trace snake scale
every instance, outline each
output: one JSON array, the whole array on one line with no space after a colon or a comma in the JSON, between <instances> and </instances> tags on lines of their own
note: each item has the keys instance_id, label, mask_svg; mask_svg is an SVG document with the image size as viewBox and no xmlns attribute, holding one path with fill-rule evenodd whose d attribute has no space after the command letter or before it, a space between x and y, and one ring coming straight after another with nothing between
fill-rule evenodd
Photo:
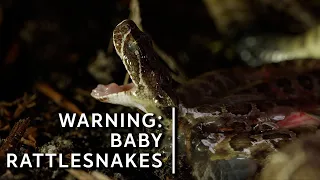
<instances>
[{"instance_id":1,"label":"snake scale","mask_svg":"<svg viewBox=\"0 0 320 180\"><path fill-rule=\"evenodd\" d=\"M256 174L267 155L283 145L295 139L302 134L315 132L320 121L317 115L317 102L320 89L320 73L316 71L316 67L304 70L292 68L290 75L280 69L249 69L242 72L238 69L205 74L176 89L172 89L172 82L169 71L159 60L156 53L153 49L151 38L139 29L132 20L124 20L116 26L113 32L113 42L117 53L121 59L133 83L120 86L114 83L107 85L98 85L91 94L94 98L102 102L137 108L146 113L151 112L164 117L165 127L170 130L171 107L178 107L179 131L178 140L189 161L193 169L191 175L197 179L245 179ZM165 140L164 147L170 147ZM247 87L242 90L238 87Z\"/></svg>"}]
</instances>

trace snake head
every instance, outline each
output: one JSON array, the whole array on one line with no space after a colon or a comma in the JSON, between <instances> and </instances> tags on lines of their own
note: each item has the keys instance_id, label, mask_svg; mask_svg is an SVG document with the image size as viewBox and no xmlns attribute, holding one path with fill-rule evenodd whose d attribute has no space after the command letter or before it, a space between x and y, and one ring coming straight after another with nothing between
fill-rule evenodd
<instances>
[{"instance_id":1,"label":"snake head","mask_svg":"<svg viewBox=\"0 0 320 180\"><path fill-rule=\"evenodd\" d=\"M142 32L132 20L124 20L116 26L113 32L113 43L116 51L123 63L132 81L130 84L119 86L114 83L106 86L102 85L98 85L98 87L92 91L91 95L95 98L103 102L122 105L131 107L135 107L145 112L153 112L156 110L176 106L177 100L171 85L171 77L167 68L159 61L158 57L153 48L152 40L146 33Z\"/></svg>"}]
</instances>

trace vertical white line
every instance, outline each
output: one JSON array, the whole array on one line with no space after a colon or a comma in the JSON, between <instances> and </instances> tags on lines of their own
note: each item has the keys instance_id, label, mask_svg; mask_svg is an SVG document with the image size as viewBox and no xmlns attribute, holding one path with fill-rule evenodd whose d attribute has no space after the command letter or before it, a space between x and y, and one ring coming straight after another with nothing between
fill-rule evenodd
<instances>
[{"instance_id":1,"label":"vertical white line","mask_svg":"<svg viewBox=\"0 0 320 180\"><path fill-rule=\"evenodd\" d=\"M175 111L175 107L172 107L172 174L175 174L175 167L176 169L175 164L175 138L176 140L175 135L176 137L175 132L176 128L175 127L175 117L176 119Z\"/></svg>"}]
</instances>

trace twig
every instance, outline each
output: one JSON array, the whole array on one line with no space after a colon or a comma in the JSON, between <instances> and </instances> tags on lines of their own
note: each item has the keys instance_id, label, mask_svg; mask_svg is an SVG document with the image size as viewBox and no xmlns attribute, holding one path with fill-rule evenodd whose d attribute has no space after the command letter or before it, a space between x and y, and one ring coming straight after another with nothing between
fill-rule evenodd
<instances>
[{"instance_id":1,"label":"twig","mask_svg":"<svg viewBox=\"0 0 320 180\"><path fill-rule=\"evenodd\" d=\"M29 118L25 118L27 119L22 119L17 122L12 129L9 135L5 140L4 142L0 148L0 160L4 158L6 153L8 152L12 152L16 147L17 145L21 140L28 126L29 126L30 120Z\"/></svg>"},{"instance_id":2,"label":"twig","mask_svg":"<svg viewBox=\"0 0 320 180\"><path fill-rule=\"evenodd\" d=\"M315 27L313 26L317 25L317 21L313 15L304 8L302 7L298 1L294 0L273 1L268 0L261 0L259 1L267 5L271 5L274 8L280 11L284 11L303 24L308 28Z\"/></svg>"},{"instance_id":3,"label":"twig","mask_svg":"<svg viewBox=\"0 0 320 180\"><path fill-rule=\"evenodd\" d=\"M110 180L112 179L107 176L97 171L94 171L90 174L82 170L70 169L66 170L73 176L80 180Z\"/></svg>"},{"instance_id":4,"label":"twig","mask_svg":"<svg viewBox=\"0 0 320 180\"><path fill-rule=\"evenodd\" d=\"M94 171L90 174L93 176L98 180L112 180L112 179L105 175L97 171Z\"/></svg>"},{"instance_id":5,"label":"twig","mask_svg":"<svg viewBox=\"0 0 320 180\"><path fill-rule=\"evenodd\" d=\"M24 102L28 97L27 93L25 93L23 97L18 98L15 100L11 102L1 101L0 102L0 106L10 107ZM34 100L35 99L34 95L29 98L30 99Z\"/></svg>"},{"instance_id":6,"label":"twig","mask_svg":"<svg viewBox=\"0 0 320 180\"><path fill-rule=\"evenodd\" d=\"M207 10L209 15L214 22L219 32L223 34L229 34L233 32L235 27L234 27L234 23L235 24L242 26L246 26L247 25L254 20L255 16L253 14L252 7L249 0L225 0L221 1L217 0L203 0L203 3Z\"/></svg>"},{"instance_id":7,"label":"twig","mask_svg":"<svg viewBox=\"0 0 320 180\"><path fill-rule=\"evenodd\" d=\"M71 169L67 169L68 172L73 176L80 180L97 180L93 177L88 173L82 170Z\"/></svg>"},{"instance_id":8,"label":"twig","mask_svg":"<svg viewBox=\"0 0 320 180\"><path fill-rule=\"evenodd\" d=\"M129 83L129 79L130 77L127 71L124 81L123 85L124 83L124 85Z\"/></svg>"},{"instance_id":9,"label":"twig","mask_svg":"<svg viewBox=\"0 0 320 180\"><path fill-rule=\"evenodd\" d=\"M11 171L7 169L5 173L0 176L0 180L10 180L14 179L14 176Z\"/></svg>"},{"instance_id":10,"label":"twig","mask_svg":"<svg viewBox=\"0 0 320 180\"><path fill-rule=\"evenodd\" d=\"M153 42L154 48L159 57L165 61L165 62L173 72L172 74L172 78L178 82L181 83L185 83L187 79L183 71L176 63L176 62L173 57L168 55L162 50L157 46L155 42ZM139 2L138 0L131 0L130 3L130 12L129 19L133 20L137 25L140 29L144 31L141 23L142 19L141 18Z\"/></svg>"},{"instance_id":11,"label":"twig","mask_svg":"<svg viewBox=\"0 0 320 180\"><path fill-rule=\"evenodd\" d=\"M13 43L10 48L5 58L4 65L13 64L16 60L19 54L19 44L17 43Z\"/></svg>"},{"instance_id":12,"label":"twig","mask_svg":"<svg viewBox=\"0 0 320 180\"><path fill-rule=\"evenodd\" d=\"M35 127L29 127L28 129L27 127L25 134L24 132L24 136L21 138L21 142L26 145L36 148L36 138L38 134L37 133L37 128Z\"/></svg>"},{"instance_id":13,"label":"twig","mask_svg":"<svg viewBox=\"0 0 320 180\"><path fill-rule=\"evenodd\" d=\"M37 104L34 102L36 98L36 97L35 93L34 95L29 95L26 93L24 93L24 96L15 100L12 102L10 102L0 101L0 114L3 118L4 116L6 120L17 119L20 117L21 113L23 113L26 109L34 107ZM14 111L13 114L8 110L9 106L11 108L15 108L13 107L16 106ZM0 128L2 127L0 122Z\"/></svg>"},{"instance_id":14,"label":"twig","mask_svg":"<svg viewBox=\"0 0 320 180\"><path fill-rule=\"evenodd\" d=\"M113 38L111 37L108 45L107 52L109 54L111 54L113 51Z\"/></svg>"},{"instance_id":15,"label":"twig","mask_svg":"<svg viewBox=\"0 0 320 180\"><path fill-rule=\"evenodd\" d=\"M139 0L131 0L130 3L130 12L129 19L133 20L137 25L139 28L139 29L143 30L143 28L141 23L142 19L141 21L141 16L140 9Z\"/></svg>"},{"instance_id":16,"label":"twig","mask_svg":"<svg viewBox=\"0 0 320 180\"><path fill-rule=\"evenodd\" d=\"M23 97L22 99L21 97L21 102L17 104L17 107L14 113L13 118L18 118L21 114L23 112L28 108L34 107L37 104L34 102L36 98L36 95L35 94L31 96L28 96L28 95L26 92Z\"/></svg>"},{"instance_id":17,"label":"twig","mask_svg":"<svg viewBox=\"0 0 320 180\"><path fill-rule=\"evenodd\" d=\"M82 113L82 111L74 104L68 100L59 93L52 88L47 84L45 83L41 83L39 82L35 84L36 89L53 100L56 104L63 108L67 110L79 114L77 115L81 115Z\"/></svg>"}]
</instances>

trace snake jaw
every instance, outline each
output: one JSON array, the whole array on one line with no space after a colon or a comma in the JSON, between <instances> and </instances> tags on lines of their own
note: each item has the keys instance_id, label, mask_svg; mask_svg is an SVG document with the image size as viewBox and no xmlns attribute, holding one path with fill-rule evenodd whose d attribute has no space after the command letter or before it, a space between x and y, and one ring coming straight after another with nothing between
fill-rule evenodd
<instances>
[{"instance_id":1,"label":"snake jaw","mask_svg":"<svg viewBox=\"0 0 320 180\"><path fill-rule=\"evenodd\" d=\"M96 88L92 90L91 95L93 97L98 100L102 102L106 102L115 104L119 104L118 103L112 102L113 97L122 97L127 96L131 94L134 88L134 85L131 83L126 85L122 85L120 86L115 83L110 83L112 84L106 85L99 84Z\"/></svg>"},{"instance_id":2,"label":"snake jaw","mask_svg":"<svg viewBox=\"0 0 320 180\"><path fill-rule=\"evenodd\" d=\"M107 103L126 106L129 107L134 107L139 109L144 112L147 112L148 107L147 104L141 103L139 98L136 93L137 89L135 85L132 83L124 85L120 85L120 86L115 83L110 83L112 84L106 85L99 84L96 88L92 90L91 95L94 98L102 102Z\"/></svg>"}]
</instances>

